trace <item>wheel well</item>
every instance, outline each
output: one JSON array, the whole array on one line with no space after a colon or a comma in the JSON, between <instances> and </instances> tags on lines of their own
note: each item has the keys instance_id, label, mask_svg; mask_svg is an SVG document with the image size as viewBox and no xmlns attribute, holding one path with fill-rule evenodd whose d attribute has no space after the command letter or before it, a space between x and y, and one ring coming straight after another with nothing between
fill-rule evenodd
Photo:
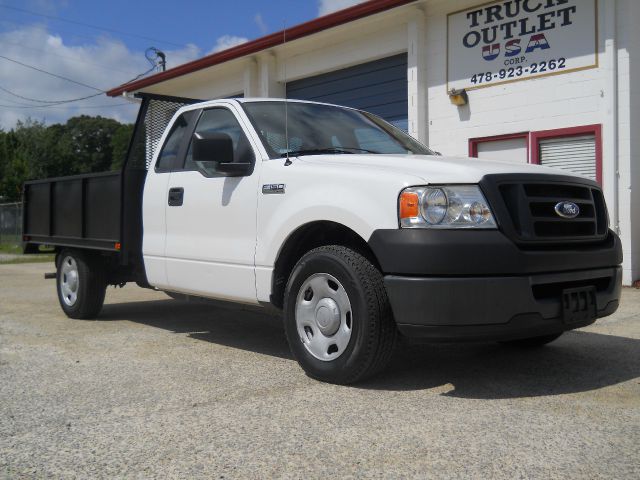
<instances>
[{"instance_id":1,"label":"wheel well","mask_svg":"<svg viewBox=\"0 0 640 480\"><path fill-rule=\"evenodd\" d=\"M290 235L283 246L275 263L272 284L271 303L278 308L282 309L284 302L284 295L288 279L295 265L304 254L315 248L326 245L341 245L354 249L366 257L379 269L379 265L373 252L365 240L355 232L342 224L328 221L318 221L303 225Z\"/></svg>"}]
</instances>

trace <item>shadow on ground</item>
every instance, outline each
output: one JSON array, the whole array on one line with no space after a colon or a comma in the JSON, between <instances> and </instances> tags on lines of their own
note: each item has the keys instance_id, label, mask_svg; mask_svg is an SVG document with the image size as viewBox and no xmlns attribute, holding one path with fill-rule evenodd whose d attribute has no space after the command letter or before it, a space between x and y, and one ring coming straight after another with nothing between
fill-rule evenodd
<instances>
[{"instance_id":1,"label":"shadow on ground","mask_svg":"<svg viewBox=\"0 0 640 480\"><path fill-rule=\"evenodd\" d=\"M450 384L453 388L444 395L464 398L493 399L556 395L594 390L613 385L640 377L640 340L581 331L567 333L550 345L537 349L517 349L493 343L471 344L433 344L415 345L401 343L387 369L372 380L359 384L355 388L396 391L406 391L428 389ZM280 318L238 308L224 308L205 304L166 300L105 305L99 320L115 321L127 320L183 334L200 340L281 358L292 359L286 341Z\"/></svg>"},{"instance_id":2,"label":"shadow on ground","mask_svg":"<svg viewBox=\"0 0 640 480\"><path fill-rule=\"evenodd\" d=\"M227 307L220 307L216 303L190 302L175 300L150 301L113 304L104 305L99 321L119 321L126 320L187 335L192 338L235 348L287 359L292 359L285 337L281 319L256 312L231 304Z\"/></svg>"}]
</instances>

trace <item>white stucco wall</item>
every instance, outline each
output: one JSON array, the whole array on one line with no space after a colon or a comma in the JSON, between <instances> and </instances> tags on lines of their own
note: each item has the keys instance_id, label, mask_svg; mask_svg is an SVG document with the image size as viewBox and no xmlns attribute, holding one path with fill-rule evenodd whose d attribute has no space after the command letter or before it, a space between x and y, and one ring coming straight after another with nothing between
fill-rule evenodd
<instances>
[{"instance_id":1,"label":"white stucco wall","mask_svg":"<svg viewBox=\"0 0 640 480\"><path fill-rule=\"evenodd\" d=\"M640 126L640 31L637 22L640 17L640 3L636 0L617 0L618 7L616 16L617 32L616 40L618 54L617 58L618 76L618 118L617 124L619 141L618 156L619 186L618 195L620 222L620 232L625 252L623 267L625 272L624 279L625 283L640 279L640 137L638 133Z\"/></svg>"},{"instance_id":2,"label":"white stucco wall","mask_svg":"<svg viewBox=\"0 0 640 480\"><path fill-rule=\"evenodd\" d=\"M435 148L443 152L459 154L468 154L467 139L477 137L536 130L542 130L601 123L604 101L605 73L603 68L594 69L488 87L469 92L469 105L460 108L450 104L446 89L446 21L447 13L478 5L477 1L462 0L456 1L449 0L429 3L427 9L427 44L426 49L428 69L427 79L429 92L428 100L431 114L429 120L429 142ZM604 50L602 38L600 39L600 50Z\"/></svg>"}]
</instances>

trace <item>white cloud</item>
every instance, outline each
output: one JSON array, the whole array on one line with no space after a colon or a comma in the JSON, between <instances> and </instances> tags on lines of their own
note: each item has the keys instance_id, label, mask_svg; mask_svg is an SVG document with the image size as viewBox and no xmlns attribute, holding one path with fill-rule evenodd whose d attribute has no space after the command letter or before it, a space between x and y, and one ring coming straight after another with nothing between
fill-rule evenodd
<instances>
[{"instance_id":1,"label":"white cloud","mask_svg":"<svg viewBox=\"0 0 640 480\"><path fill-rule=\"evenodd\" d=\"M248 42L248 38L230 35L223 35L217 39L216 43L212 49L207 53L209 54L216 53L236 46Z\"/></svg>"},{"instance_id":2,"label":"white cloud","mask_svg":"<svg viewBox=\"0 0 640 480\"><path fill-rule=\"evenodd\" d=\"M343 9L353 6L357 4L362 3L367 0L319 0L318 11L318 15L321 16Z\"/></svg>"},{"instance_id":3,"label":"white cloud","mask_svg":"<svg viewBox=\"0 0 640 480\"><path fill-rule=\"evenodd\" d=\"M51 34L44 25L31 25L8 31L0 32L0 43L3 47L1 54L7 57L103 90L107 90L130 80L150 68L143 51L132 51L121 41L108 37L101 37L82 45L68 45L60 35ZM104 95L80 102L46 107L41 103L30 101L16 97L4 91L0 91L0 128L9 129L15 126L16 120L24 120L29 117L49 123L64 122L72 116L84 114L105 116L128 122L134 121L137 110L136 104L114 107L113 105L125 103L123 99L113 99ZM98 92L24 67L0 57L0 86L20 96L43 100L64 100L91 95ZM168 68L197 58L201 52L195 45L187 45L182 49L165 51Z\"/></svg>"},{"instance_id":4,"label":"white cloud","mask_svg":"<svg viewBox=\"0 0 640 480\"><path fill-rule=\"evenodd\" d=\"M261 14L257 13L254 17L254 21L263 35L268 33L269 29Z\"/></svg>"}]
</instances>

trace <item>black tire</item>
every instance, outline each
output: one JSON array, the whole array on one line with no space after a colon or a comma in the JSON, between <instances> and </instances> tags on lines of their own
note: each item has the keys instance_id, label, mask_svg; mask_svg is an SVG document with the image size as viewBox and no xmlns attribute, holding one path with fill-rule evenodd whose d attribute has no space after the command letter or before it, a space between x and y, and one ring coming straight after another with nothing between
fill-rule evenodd
<instances>
[{"instance_id":1,"label":"black tire","mask_svg":"<svg viewBox=\"0 0 640 480\"><path fill-rule=\"evenodd\" d=\"M59 302L63 310L68 317L75 319L92 319L98 316L103 306L107 285L104 264L97 258L84 252L76 250L64 250L58 255L56 264L57 268L56 283ZM77 284L74 292L70 286L69 275L66 271L77 273Z\"/></svg>"},{"instance_id":2,"label":"black tire","mask_svg":"<svg viewBox=\"0 0 640 480\"><path fill-rule=\"evenodd\" d=\"M564 332L559 333L540 336L501 342L506 345L513 347L526 348L532 348L541 347L558 339L563 333Z\"/></svg>"},{"instance_id":3,"label":"black tire","mask_svg":"<svg viewBox=\"0 0 640 480\"><path fill-rule=\"evenodd\" d=\"M359 253L346 247L333 245L319 247L307 253L298 261L291 274L285 291L284 312L285 331L292 354L309 377L319 380L337 384L350 384L369 378L384 368L392 356L397 336L397 331L383 282L382 274L369 260ZM301 339L296 321L296 302L302 285L316 274L329 275L338 280L346 292L352 311L349 315L350 338L343 352L335 359L328 361L320 360L311 354Z\"/></svg>"}]
</instances>

